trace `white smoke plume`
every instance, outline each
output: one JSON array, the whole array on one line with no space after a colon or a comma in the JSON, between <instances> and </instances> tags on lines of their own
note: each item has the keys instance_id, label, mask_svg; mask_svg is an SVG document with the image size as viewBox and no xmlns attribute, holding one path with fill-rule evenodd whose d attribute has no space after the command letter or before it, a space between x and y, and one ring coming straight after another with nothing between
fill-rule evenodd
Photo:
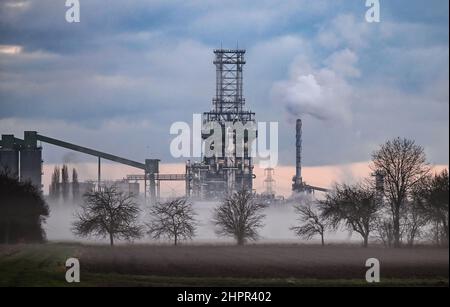
<instances>
[{"instance_id":1,"label":"white smoke plume","mask_svg":"<svg viewBox=\"0 0 450 307\"><path fill-rule=\"evenodd\" d=\"M312 67L305 58L301 57L296 59L291 67L290 75L290 79L275 83L272 89L272 99L283 105L289 115L297 117L303 115L309 115L320 120L340 120L348 123L352 119L350 107L352 101L354 101L354 92L348 81L349 78L359 77L360 73L355 66L358 60L357 55L352 51L345 49L331 55L324 63L323 67L319 68Z\"/></svg>"}]
</instances>

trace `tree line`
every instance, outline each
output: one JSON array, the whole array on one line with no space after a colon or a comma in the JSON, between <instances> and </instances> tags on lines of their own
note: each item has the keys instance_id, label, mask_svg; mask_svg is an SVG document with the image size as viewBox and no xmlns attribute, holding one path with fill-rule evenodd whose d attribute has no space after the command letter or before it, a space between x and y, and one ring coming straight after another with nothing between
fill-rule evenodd
<instances>
[{"instance_id":1,"label":"tree line","mask_svg":"<svg viewBox=\"0 0 450 307\"><path fill-rule=\"evenodd\" d=\"M71 180L70 182L69 175L70 177L68 166L64 163L62 167L56 166L55 167L51 176L51 182L49 186L49 200L54 201L58 201L61 199L65 202L69 201L71 197L74 202L81 200L80 185L78 178L78 171L74 168L72 169Z\"/></svg>"},{"instance_id":2,"label":"tree line","mask_svg":"<svg viewBox=\"0 0 450 307\"><path fill-rule=\"evenodd\" d=\"M371 239L375 239L390 247L411 246L420 239L428 239L438 245L448 246L449 238L448 208L449 204L449 181L447 169L437 174L432 174L423 149L412 140L396 138L380 146L372 155L371 167L376 177L364 179L354 184L338 183L322 200L304 199L294 207L299 222L289 228L302 239L310 239L319 235L324 246L326 233L340 229L346 229L361 236L363 246L367 247ZM72 226L73 233L81 237L93 236L109 238L110 244L114 245L115 240L133 240L147 235L154 239L169 239L176 245L182 240L189 240L195 236L198 223L193 205L185 198L174 199L151 206L144 223L140 222L142 212L133 195L121 191L114 185L95 191L88 191L84 196L84 201ZM42 226L50 212L41 193L29 182L21 182L6 172L0 172L0 243L41 242L45 240L45 233ZM212 221L216 228L217 235L231 237L240 245L259 239L259 231L264 225L265 205L259 204L252 191L241 190L229 195L214 209ZM68 189L58 183L68 183L69 172L67 166L55 169L50 190L54 194L61 187L62 196L68 195ZM72 184L78 182L77 172L72 170Z\"/></svg>"},{"instance_id":3,"label":"tree line","mask_svg":"<svg viewBox=\"0 0 450 307\"><path fill-rule=\"evenodd\" d=\"M85 201L73 225L72 231L78 236L83 237L94 236L104 238L108 238L112 247L116 239L125 240L130 240L142 238L146 234L155 239L167 239L172 241L174 245L178 245L181 240L190 240L195 236L198 223L192 204L185 198L177 198L164 202L159 202L149 208L147 222L139 224L139 217L142 211L132 195L119 190L115 185L103 187L100 191L90 191L85 194ZM263 226L262 220L265 216L262 212L264 206L255 202L251 191L242 190L235 193L226 198L214 211L213 223L217 226L217 235L233 237L240 246L249 240L257 240L259 236L257 230Z\"/></svg>"},{"instance_id":4,"label":"tree line","mask_svg":"<svg viewBox=\"0 0 450 307\"><path fill-rule=\"evenodd\" d=\"M332 231L343 228L361 235L363 246L367 247L371 238L381 242L389 247L399 247L403 245L413 246L418 239L431 241L437 245L448 246L449 238L448 212L449 204L449 184L448 171L444 170L437 174L432 174L431 169L426 160L424 149L412 140L397 138L387 142L372 154L372 160L371 167L376 177L375 183L370 177L355 184L337 184L326 196L324 200L316 201L313 205L309 203L297 206L296 210L300 216L299 222L303 224L292 228L298 235L306 239L316 236L321 236L323 244L326 230Z\"/></svg>"}]
</instances>

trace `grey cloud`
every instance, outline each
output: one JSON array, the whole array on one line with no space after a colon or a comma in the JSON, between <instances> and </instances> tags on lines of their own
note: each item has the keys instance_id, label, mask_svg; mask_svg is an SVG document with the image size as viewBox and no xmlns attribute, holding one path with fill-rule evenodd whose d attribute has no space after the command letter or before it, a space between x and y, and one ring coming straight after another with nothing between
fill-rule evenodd
<instances>
[{"instance_id":1,"label":"grey cloud","mask_svg":"<svg viewBox=\"0 0 450 307\"><path fill-rule=\"evenodd\" d=\"M164 162L170 162L168 129L173 121L191 121L192 114L210 109L215 83L212 49L219 46L234 47L237 41L248 50L244 78L244 92L249 108L256 112L259 120L280 121L280 160L282 164L294 164L294 124L282 105L288 104L290 113L304 114L304 160L306 165L320 165L369 160L371 150L388 138L400 135L413 138L425 147L432 163L448 163L448 40L442 33L449 35L447 25L387 20L378 26L369 28L350 12L362 9L360 1L305 1L258 1L230 1L205 5L203 1L115 1L91 0L82 2L82 21L78 26L65 23L63 1L35 1L26 9L13 11L0 2L0 44L23 46L23 53L13 56L0 55L0 131L21 135L24 130L38 130L48 135L140 160L148 156L164 157ZM54 148L46 149L46 161L58 161L64 153ZM215 15L226 19L237 16L229 30ZM279 87L271 101L271 90L275 83ZM321 90L315 95L315 85Z\"/></svg>"}]
</instances>

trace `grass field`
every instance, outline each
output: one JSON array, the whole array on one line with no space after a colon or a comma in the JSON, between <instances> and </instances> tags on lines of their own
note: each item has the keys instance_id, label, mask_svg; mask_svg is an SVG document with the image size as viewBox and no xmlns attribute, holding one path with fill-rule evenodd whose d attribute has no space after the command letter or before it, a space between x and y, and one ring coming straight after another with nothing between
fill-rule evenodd
<instances>
[{"instance_id":1,"label":"grass field","mask_svg":"<svg viewBox=\"0 0 450 307\"><path fill-rule=\"evenodd\" d=\"M416 286L448 286L449 264L449 249L426 248L404 249L386 249L379 247L364 249L360 247L339 245L323 247L312 245L252 245L240 247L224 245L174 246L142 245L130 245L113 247L98 245L64 244L49 243L44 245L32 245L0 246L0 286L249 286ZM376 285L365 283L365 260L373 257L379 259L381 264L381 283ZM79 258L81 267L81 284L68 284L65 280L65 260L70 257Z\"/></svg>"}]
</instances>

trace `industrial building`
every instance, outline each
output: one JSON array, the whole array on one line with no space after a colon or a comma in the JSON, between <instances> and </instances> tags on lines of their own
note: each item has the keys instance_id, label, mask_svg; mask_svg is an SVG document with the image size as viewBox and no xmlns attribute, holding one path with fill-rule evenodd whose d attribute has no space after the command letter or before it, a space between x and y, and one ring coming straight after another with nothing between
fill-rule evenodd
<instances>
[{"instance_id":1,"label":"industrial building","mask_svg":"<svg viewBox=\"0 0 450 307\"><path fill-rule=\"evenodd\" d=\"M212 110L203 113L201 138L205 144L203 151L208 146L215 149L214 154L208 155L202 152L202 157L200 161L186 161L185 174L159 174L159 159L147 159L142 163L39 134L35 131L25 131L23 140L11 135L2 135L0 142L0 169L5 169L13 176L18 177L20 181L30 180L38 189L42 190L42 148L38 142L45 143L72 150L97 157L98 161L98 176L96 185L99 189L103 183L108 185L108 181L101 178L101 158L140 169L144 173L127 175L120 183L122 189L132 191L135 195L139 190L139 182L144 182L144 197L152 202L158 201L160 197L160 184L165 181L185 181L185 196L196 199L217 199L240 189L253 190L253 182L255 178L253 160L251 156L251 136L257 137L255 114L246 109L243 93L243 67L246 63L244 56L246 50L236 49L216 49L214 53L214 63L216 70L216 93L212 101ZM298 119L296 125L296 172L293 178L292 191L296 193L312 193L316 191L328 191L325 189L309 185L304 182L302 176L302 120ZM265 183L266 191L262 195L265 199L272 200L276 199L274 188L273 169L267 169ZM216 143L207 144L212 133L210 128L214 126L220 127L222 144L229 145L218 147ZM229 128L237 123L245 127L243 136L239 136L236 130Z\"/></svg>"},{"instance_id":2,"label":"industrial building","mask_svg":"<svg viewBox=\"0 0 450 307\"><path fill-rule=\"evenodd\" d=\"M220 151L209 157L205 156L201 162L187 163L186 168L186 195L198 198L219 198L226 194L242 189L252 190L254 177L253 170L254 166L250 152L249 139L248 135L253 132L256 137L255 113L245 109L245 100L243 96L243 67L246 62L244 58L245 50L238 50L219 49L214 51L215 58L213 63L216 67L216 94L212 101L213 106L212 110L203 114L203 121L202 138L205 142L211 135L203 129L207 127L220 126L222 133L222 144L226 143L227 137L233 141L230 147L222 146ZM227 130L228 124L234 124L239 122L243 126L251 127L254 131L247 131L243 139L243 144L239 144L239 137L236 130L231 131ZM243 146L242 156L238 154L239 146Z\"/></svg>"},{"instance_id":3,"label":"industrial building","mask_svg":"<svg viewBox=\"0 0 450 307\"><path fill-rule=\"evenodd\" d=\"M94 180L87 180L85 181L76 183L76 191L77 197L75 197L75 188L73 182L67 182L67 199L77 201L79 197L90 191L95 191L99 183ZM102 180L101 183L102 186L115 186L118 191L135 196L135 197L139 197L140 193L140 186L138 182L130 182L125 179L120 180ZM49 195L52 200L59 200L64 199L64 187L65 183L60 182L56 184L56 194L54 191L53 193L49 192ZM49 191L51 188L49 186Z\"/></svg>"},{"instance_id":4,"label":"industrial building","mask_svg":"<svg viewBox=\"0 0 450 307\"><path fill-rule=\"evenodd\" d=\"M36 131L25 131L23 139L16 138L12 135L2 135L0 142L0 169L7 172L21 181L29 181L37 188L42 191L42 148L38 142L51 144L60 147L72 150L97 157L98 161L98 173L97 188L100 188L102 182L101 177L101 159L105 159L140 169L144 171L145 185L145 194L150 196L151 201L156 201L156 175L159 171L159 159L147 159L142 163L110 154L45 136L37 133ZM136 191L136 185L133 185L132 190Z\"/></svg>"},{"instance_id":5,"label":"industrial building","mask_svg":"<svg viewBox=\"0 0 450 307\"><path fill-rule=\"evenodd\" d=\"M0 169L10 175L10 176L18 178L21 182L30 181L34 186L40 190L42 189L42 149L37 143L36 135L26 130L23 140L14 137L14 135L2 135L2 139L0 141Z\"/></svg>"}]
</instances>

